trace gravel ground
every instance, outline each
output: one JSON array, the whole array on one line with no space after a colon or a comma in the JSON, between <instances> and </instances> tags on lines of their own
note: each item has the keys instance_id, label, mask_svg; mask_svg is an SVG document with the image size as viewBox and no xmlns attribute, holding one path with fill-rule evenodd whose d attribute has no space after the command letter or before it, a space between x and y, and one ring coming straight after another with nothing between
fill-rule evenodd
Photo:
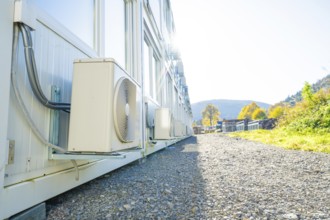
<instances>
[{"instance_id":1,"label":"gravel ground","mask_svg":"<svg viewBox=\"0 0 330 220\"><path fill-rule=\"evenodd\" d=\"M330 154L295 151L290 151L250 141L227 137L221 134L196 135L150 156L142 163L135 162L83 185L52 199L47 202L47 219L53 219L330 219Z\"/></svg>"}]
</instances>

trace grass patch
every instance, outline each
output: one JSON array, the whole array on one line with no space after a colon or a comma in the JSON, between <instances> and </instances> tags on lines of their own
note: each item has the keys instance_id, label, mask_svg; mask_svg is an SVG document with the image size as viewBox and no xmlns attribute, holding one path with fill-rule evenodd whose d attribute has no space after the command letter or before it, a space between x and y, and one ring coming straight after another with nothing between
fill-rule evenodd
<instances>
[{"instance_id":1,"label":"grass patch","mask_svg":"<svg viewBox=\"0 0 330 220\"><path fill-rule=\"evenodd\" d=\"M281 147L288 149L298 150L311 151L330 153L330 134L328 133L318 134L320 133L313 133L301 134L297 132L288 132L283 129L279 129L269 130L258 130L238 132L229 133L228 135L232 137L239 137L250 140L261 142L263 143Z\"/></svg>"},{"instance_id":2,"label":"grass patch","mask_svg":"<svg viewBox=\"0 0 330 220\"><path fill-rule=\"evenodd\" d=\"M278 127L273 130L260 130L231 133L230 136L241 137L247 139L261 142L289 149L321 152L330 153L330 89L321 89L315 93L313 93L313 87L306 82L305 85L301 92L303 100L301 102L297 102L294 106L288 105L288 103L282 102L277 104L273 110L277 109L280 110L277 115L278 119Z\"/></svg>"}]
</instances>

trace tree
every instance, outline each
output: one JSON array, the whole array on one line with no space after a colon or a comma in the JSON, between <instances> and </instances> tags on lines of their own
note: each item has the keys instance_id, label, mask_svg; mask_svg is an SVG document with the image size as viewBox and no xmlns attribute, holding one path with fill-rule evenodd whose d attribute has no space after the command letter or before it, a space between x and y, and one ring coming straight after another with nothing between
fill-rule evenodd
<instances>
[{"instance_id":1,"label":"tree","mask_svg":"<svg viewBox=\"0 0 330 220\"><path fill-rule=\"evenodd\" d=\"M279 105L275 105L271 107L270 106L268 113L268 118L277 118L277 119L283 116L285 108L284 107L284 106Z\"/></svg>"},{"instance_id":2,"label":"tree","mask_svg":"<svg viewBox=\"0 0 330 220\"><path fill-rule=\"evenodd\" d=\"M252 119L252 115L255 110L259 108L261 108L254 102L253 102L248 105L244 106L241 110L241 111L238 116L238 119Z\"/></svg>"},{"instance_id":3,"label":"tree","mask_svg":"<svg viewBox=\"0 0 330 220\"><path fill-rule=\"evenodd\" d=\"M202 122L204 126L211 126L216 125L218 120L219 120L220 116L220 112L218 108L214 105L212 104L208 104L202 112L203 119Z\"/></svg>"},{"instance_id":4,"label":"tree","mask_svg":"<svg viewBox=\"0 0 330 220\"><path fill-rule=\"evenodd\" d=\"M252 114L252 120L261 120L267 118L265 110L261 109L262 108L257 108Z\"/></svg>"},{"instance_id":5,"label":"tree","mask_svg":"<svg viewBox=\"0 0 330 220\"><path fill-rule=\"evenodd\" d=\"M307 82L305 82L305 84L302 90L302 96L304 101L308 103L307 104L311 105L315 103L315 100L314 99L312 86Z\"/></svg>"}]
</instances>

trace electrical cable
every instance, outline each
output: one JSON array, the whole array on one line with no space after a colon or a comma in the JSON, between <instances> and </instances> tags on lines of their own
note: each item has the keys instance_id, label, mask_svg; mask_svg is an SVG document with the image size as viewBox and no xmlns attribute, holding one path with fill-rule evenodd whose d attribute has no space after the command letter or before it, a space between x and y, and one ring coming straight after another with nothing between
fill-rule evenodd
<instances>
[{"instance_id":1,"label":"electrical cable","mask_svg":"<svg viewBox=\"0 0 330 220\"><path fill-rule=\"evenodd\" d=\"M20 94L18 87L16 73L14 70L15 65L17 65L16 60L17 53L18 35L18 29L17 25L15 25L14 30L14 41L12 58L11 79L12 84L15 96L22 111L29 125L33 132L37 137L43 144L56 150L60 152L64 153L68 152L66 150L60 147L48 142L43 136L39 129L37 127L29 113ZM75 179L78 181L79 179L79 171L78 166L75 160L71 160L72 163L75 169L76 173Z\"/></svg>"},{"instance_id":2,"label":"electrical cable","mask_svg":"<svg viewBox=\"0 0 330 220\"><path fill-rule=\"evenodd\" d=\"M32 42L31 31L30 27L22 23L19 23L18 25L21 32L23 41L25 58L26 63L26 67L30 84L33 92L37 99L45 106L52 109L59 110L65 110L66 113L71 108L71 104L69 103L64 103L54 102L48 99L44 94L40 85L37 70L34 54Z\"/></svg>"}]
</instances>

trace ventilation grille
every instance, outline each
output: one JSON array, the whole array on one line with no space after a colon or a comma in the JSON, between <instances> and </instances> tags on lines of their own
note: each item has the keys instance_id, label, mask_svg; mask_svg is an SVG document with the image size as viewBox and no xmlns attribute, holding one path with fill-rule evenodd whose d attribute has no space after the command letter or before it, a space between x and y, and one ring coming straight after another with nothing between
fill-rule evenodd
<instances>
[{"instance_id":1,"label":"ventilation grille","mask_svg":"<svg viewBox=\"0 0 330 220\"><path fill-rule=\"evenodd\" d=\"M116 85L114 99L114 122L116 133L119 139L123 142L132 142L135 136L134 132L136 117L136 85L127 78L123 77L118 80Z\"/></svg>"}]
</instances>

